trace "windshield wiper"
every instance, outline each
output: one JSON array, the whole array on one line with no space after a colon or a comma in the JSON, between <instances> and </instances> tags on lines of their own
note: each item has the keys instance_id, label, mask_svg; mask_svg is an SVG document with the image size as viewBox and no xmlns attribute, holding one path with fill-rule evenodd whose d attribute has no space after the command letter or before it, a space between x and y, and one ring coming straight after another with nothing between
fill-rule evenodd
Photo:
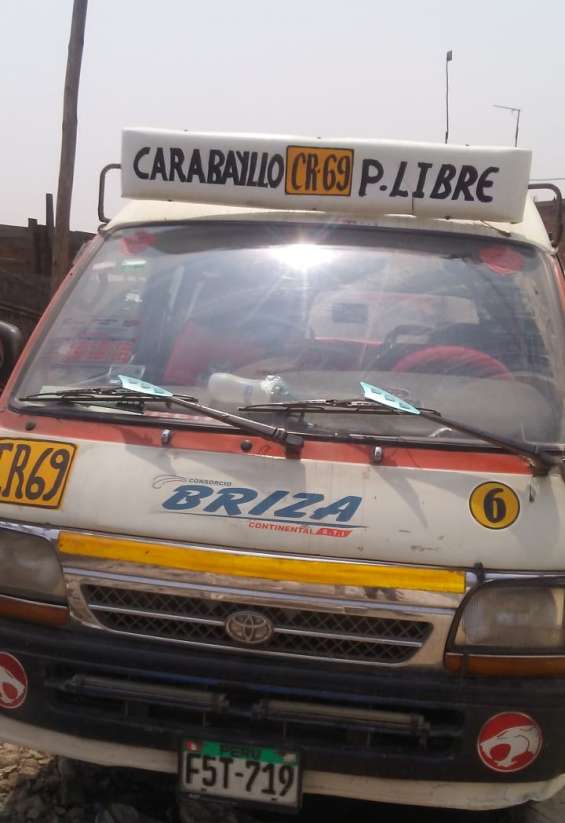
<instances>
[{"instance_id":1,"label":"windshield wiper","mask_svg":"<svg viewBox=\"0 0 565 823\"><path fill-rule=\"evenodd\" d=\"M524 458L532 465L534 476L546 476L552 467L558 466L565 481L565 465L562 459L553 456L536 446L526 444L485 431L445 416L435 410L416 407L390 393L367 384L362 384L365 394L365 398L341 399L318 399L302 401L265 403L240 407L238 411L251 411L261 413L282 411L290 413L295 412L326 413L332 412L366 414L414 415L441 425L504 449Z\"/></svg>"},{"instance_id":2,"label":"windshield wiper","mask_svg":"<svg viewBox=\"0 0 565 823\"><path fill-rule=\"evenodd\" d=\"M156 391L152 392L132 387L106 387L102 386L85 389L71 389L35 394L17 399L22 402L40 402L69 404L96 403L106 404L111 403L134 405L142 414L146 403L158 402L168 407L173 405L194 411L242 430L247 433L280 443L292 454L299 454L304 444L304 439L299 435L288 432L286 428L269 425L201 404L197 398L185 395L174 394L158 387L151 387ZM133 382L133 378L128 378L129 383ZM151 384L144 383L145 387Z\"/></svg>"}]
</instances>

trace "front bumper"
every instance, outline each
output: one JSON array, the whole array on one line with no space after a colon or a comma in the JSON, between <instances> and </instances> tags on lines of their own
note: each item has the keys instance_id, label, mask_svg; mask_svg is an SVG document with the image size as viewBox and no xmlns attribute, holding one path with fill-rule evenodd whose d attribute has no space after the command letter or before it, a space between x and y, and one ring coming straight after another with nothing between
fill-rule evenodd
<instances>
[{"instance_id":1,"label":"front bumper","mask_svg":"<svg viewBox=\"0 0 565 823\"><path fill-rule=\"evenodd\" d=\"M565 679L476 680L414 669L350 671L313 663L250 659L246 656L172 647L83 628L51 629L10 621L0 622L0 650L16 657L25 668L29 683L27 698L20 708L0 713L0 738L95 762L171 771L176 770L176 753L181 736L283 745L303 752L306 792L466 808L496 808L552 795L565 782L565 743L561 731L565 722ZM508 711L529 713L538 724L544 737L540 755L530 766L517 774L497 774L486 767L477 755L477 740L481 727L492 715ZM410 719L396 730L378 722L352 722L339 716L331 722L292 718L292 705L306 703L397 714ZM291 715L286 721L269 713L270 701L283 701ZM190 698L195 694L211 696L206 706Z\"/></svg>"},{"instance_id":2,"label":"front bumper","mask_svg":"<svg viewBox=\"0 0 565 823\"><path fill-rule=\"evenodd\" d=\"M365 777L308 770L304 774L303 789L306 794L324 795L385 803L398 803L400 797L404 804L472 810L489 810L549 799L565 785L565 774L551 780L523 783L477 783L390 779L375 777ZM177 771L177 753L143 747L112 743L42 729L5 717L0 717L0 737L9 742L108 767L125 767L172 773Z\"/></svg>"}]
</instances>

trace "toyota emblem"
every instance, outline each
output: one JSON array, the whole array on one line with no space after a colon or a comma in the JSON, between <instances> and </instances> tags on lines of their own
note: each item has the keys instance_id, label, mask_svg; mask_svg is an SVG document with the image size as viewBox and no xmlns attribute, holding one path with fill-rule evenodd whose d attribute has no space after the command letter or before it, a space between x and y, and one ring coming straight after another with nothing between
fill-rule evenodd
<instances>
[{"instance_id":1,"label":"toyota emblem","mask_svg":"<svg viewBox=\"0 0 565 823\"><path fill-rule=\"evenodd\" d=\"M225 622L225 630L229 637L234 641L243 644L253 646L267 643L271 639L273 632L273 625L270 619L259 612L248 610L242 610L235 612L228 616Z\"/></svg>"}]
</instances>

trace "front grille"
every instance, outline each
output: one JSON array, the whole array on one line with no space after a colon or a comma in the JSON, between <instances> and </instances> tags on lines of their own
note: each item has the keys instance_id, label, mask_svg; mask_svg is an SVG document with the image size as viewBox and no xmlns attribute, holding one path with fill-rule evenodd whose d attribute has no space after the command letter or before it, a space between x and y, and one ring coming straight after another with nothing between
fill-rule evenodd
<instances>
[{"instance_id":1,"label":"front grille","mask_svg":"<svg viewBox=\"0 0 565 823\"><path fill-rule=\"evenodd\" d=\"M225 620L236 611L253 609L270 620L275 631L266 645L251 650L262 654L305 657L317 659L360 663L397 664L409 661L424 644L432 629L430 622L362 616L270 606L251 607L248 603L227 601L97 585L83 585L82 594L90 610L101 625L113 631L168 641L249 651L249 647L231 639L224 628Z\"/></svg>"},{"instance_id":2,"label":"front grille","mask_svg":"<svg viewBox=\"0 0 565 823\"><path fill-rule=\"evenodd\" d=\"M303 746L334 753L347 749L354 756L364 752L421 757L453 754L459 748L464 726L464 719L460 710L440 704L422 705L418 699L407 702L390 695L386 697L369 688L369 694L352 696L348 691L334 691L331 679L316 695L310 690L293 689L291 694L281 694L280 684L247 680L240 682L233 678L221 685L207 683L204 678L169 674L132 672L127 675L101 666L77 666L69 664L53 663L46 668L45 677L48 705L75 722L97 722L100 728L109 728L115 737L116 728L151 730L152 744L157 748L169 745L180 734L197 736L206 735L208 739L264 740L266 745L284 741L288 747Z\"/></svg>"}]
</instances>

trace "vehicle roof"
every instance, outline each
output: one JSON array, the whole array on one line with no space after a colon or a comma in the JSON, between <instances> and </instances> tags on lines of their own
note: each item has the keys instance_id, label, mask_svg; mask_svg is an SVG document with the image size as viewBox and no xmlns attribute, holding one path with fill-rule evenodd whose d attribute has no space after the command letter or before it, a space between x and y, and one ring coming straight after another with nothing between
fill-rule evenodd
<instances>
[{"instance_id":1,"label":"vehicle roof","mask_svg":"<svg viewBox=\"0 0 565 823\"><path fill-rule=\"evenodd\" d=\"M101 231L108 232L120 227L191 220L231 220L304 222L370 226L385 228L402 228L415 230L459 233L492 238L504 236L514 240L530 243L550 253L554 252L542 219L532 198L528 195L522 222L514 223L438 218L422 218L409 215L353 216L326 212L261 209L170 201L144 200L140 199L128 201L118 213Z\"/></svg>"}]
</instances>

